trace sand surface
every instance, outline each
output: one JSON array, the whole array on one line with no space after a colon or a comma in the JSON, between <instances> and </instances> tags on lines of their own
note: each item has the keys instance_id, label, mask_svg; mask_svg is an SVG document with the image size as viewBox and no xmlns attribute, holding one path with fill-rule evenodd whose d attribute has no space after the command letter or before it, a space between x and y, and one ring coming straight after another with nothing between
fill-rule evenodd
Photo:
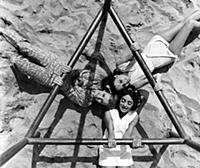
<instances>
[{"instance_id":1,"label":"sand surface","mask_svg":"<svg viewBox=\"0 0 200 168\"><path fill-rule=\"evenodd\" d=\"M103 1L99 0L18 0L0 0L0 16L7 19L25 36L35 45L39 46L46 50L54 52L64 61L68 62L101 7ZM10 62L4 58L0 58L0 152L1 154L24 137L34 119L37 115L43 105L49 94L49 90L44 89L20 74L14 73L10 66ZM184 130L194 141L200 143L200 56L200 39L196 38L192 43L183 49L180 60L176 62L172 68L166 73L161 76L161 82L163 86L163 91L172 108ZM141 48L144 48L148 41L154 34L171 26L175 22L181 20L190 13L200 8L200 0L195 0L191 1L183 0L114 0L113 5L134 41L137 41ZM96 104L89 108L82 108L72 103L61 95L58 95L55 99L38 129L42 137L63 138L101 138L102 134L101 128L103 108ZM27 145L2 167L5 168L59 168L63 167L70 168L92 168L97 167L97 152L98 146L91 145L85 146L59 146L54 145L41 147L39 158L33 157L33 146ZM185 145L153 145L132 151L136 168L200 168L200 153L192 148ZM102 73L107 74L115 68L115 62L116 58L130 53L128 48L117 28L109 15L106 25L100 24L86 47L89 52L99 51L103 54L106 64L102 67L97 65L98 69L103 68ZM165 137L167 130L170 129L175 130L173 125L150 85L146 85L143 89L148 90L150 94L149 98L141 114L140 122L135 131L135 136L145 138L161 138ZM90 62L82 54L74 68L83 68ZM0 52L9 48L2 38L0 39Z\"/></svg>"}]
</instances>

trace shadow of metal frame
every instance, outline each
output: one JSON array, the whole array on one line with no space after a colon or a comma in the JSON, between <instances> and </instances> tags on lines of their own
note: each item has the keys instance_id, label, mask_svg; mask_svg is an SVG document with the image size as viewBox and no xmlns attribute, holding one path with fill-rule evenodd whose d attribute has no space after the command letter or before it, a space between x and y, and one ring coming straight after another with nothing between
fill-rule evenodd
<instances>
[{"instance_id":1,"label":"shadow of metal frame","mask_svg":"<svg viewBox=\"0 0 200 168\"><path fill-rule=\"evenodd\" d=\"M149 139L142 139L142 144L153 145L151 144L160 145L166 144L168 145L185 144L200 152L200 144L195 142L186 134L176 116L173 110L170 106L161 89L157 89L158 85L151 73L141 54L141 51L136 42L132 40L125 28L122 22L112 6L111 5L111 0L105 0L103 7L100 10L91 24L88 30L82 39L71 58L68 63L68 67L69 65L72 69L79 58L79 57L92 36L97 27L104 17L109 13L120 32L131 51L137 62L138 62L150 84L154 90L157 96L168 115L175 128L178 133L171 133L171 138ZM46 100L38 114L32 123L24 138L4 152L0 156L0 166L2 166L22 149L27 145L36 145L41 144L50 145L54 144L59 145L73 145L77 144L82 145L98 145L107 143L107 139L63 139L41 138L36 138L37 133L36 131L55 98L59 90L59 86L55 85ZM133 140L131 139L117 139L116 142L122 145L128 144L132 144ZM67 74L63 74L61 76L63 80Z\"/></svg>"}]
</instances>

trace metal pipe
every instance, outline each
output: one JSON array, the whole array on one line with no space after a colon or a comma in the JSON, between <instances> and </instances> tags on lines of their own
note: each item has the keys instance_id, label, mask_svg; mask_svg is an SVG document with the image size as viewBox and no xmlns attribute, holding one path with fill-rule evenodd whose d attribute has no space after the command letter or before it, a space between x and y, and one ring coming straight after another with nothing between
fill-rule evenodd
<instances>
[{"instance_id":1,"label":"metal pipe","mask_svg":"<svg viewBox=\"0 0 200 168\"><path fill-rule=\"evenodd\" d=\"M194 141L190 139L186 139L185 141L185 145L186 144L192 148L200 152L200 144L195 142Z\"/></svg>"},{"instance_id":2,"label":"metal pipe","mask_svg":"<svg viewBox=\"0 0 200 168\"><path fill-rule=\"evenodd\" d=\"M53 144L60 145L77 145L75 144L84 145L99 145L103 144L108 143L108 140L106 139L66 139L42 138L28 138L28 143L31 144L38 144L55 145ZM155 144L159 145L164 144L183 144L184 140L185 139L179 138L168 138L164 139L141 139L142 144L148 144L146 145ZM125 145L126 144L131 144L133 143L133 139L116 139L117 144Z\"/></svg>"},{"instance_id":3,"label":"metal pipe","mask_svg":"<svg viewBox=\"0 0 200 168\"><path fill-rule=\"evenodd\" d=\"M82 52L89 41L93 34L100 22L108 12L108 7L110 7L111 0L105 0L104 6L101 9L92 23L90 27L80 43L75 52L69 61L68 65L71 65L72 68L74 66L76 62L79 57L79 56Z\"/></svg>"},{"instance_id":4,"label":"metal pipe","mask_svg":"<svg viewBox=\"0 0 200 168\"><path fill-rule=\"evenodd\" d=\"M0 167L4 165L8 160L21 150L24 146L28 144L28 142L27 138L25 138L23 139L11 147L2 154L0 156Z\"/></svg>"},{"instance_id":5,"label":"metal pipe","mask_svg":"<svg viewBox=\"0 0 200 168\"><path fill-rule=\"evenodd\" d=\"M42 120L48 110L55 98L59 90L59 86L57 84L51 91L45 102L42 107L38 114L32 123L30 127L25 136L28 137L29 137L33 136L35 132Z\"/></svg>"},{"instance_id":6,"label":"metal pipe","mask_svg":"<svg viewBox=\"0 0 200 168\"><path fill-rule=\"evenodd\" d=\"M180 137L176 132L170 131L169 134L170 137L176 138L180 138Z\"/></svg>"},{"instance_id":7,"label":"metal pipe","mask_svg":"<svg viewBox=\"0 0 200 168\"><path fill-rule=\"evenodd\" d=\"M124 39L131 50L136 59L150 83L153 88L155 87L157 83L153 77L150 70L142 57L142 56L139 50L133 50L132 46L135 42L131 38L127 32L122 22L119 17L111 5L109 12L109 13L112 18L114 22L118 28ZM160 89L159 91L155 91L156 94L160 101L167 113L175 127L177 131L182 138L186 138L186 134L177 118L174 113L168 102L163 93Z\"/></svg>"},{"instance_id":8,"label":"metal pipe","mask_svg":"<svg viewBox=\"0 0 200 168\"><path fill-rule=\"evenodd\" d=\"M103 15L102 8L98 13L96 17L93 21L85 35L81 41L79 45L71 58L68 63L69 67L70 65L73 69L73 67L78 59L80 55L84 48L87 44L103 17ZM26 135L26 137L32 137L39 125L46 113L50 106L54 100L59 90L59 86L57 84L52 90L44 104L41 109L37 116L33 122L31 126ZM62 78L65 78L66 74L63 74Z\"/></svg>"},{"instance_id":9,"label":"metal pipe","mask_svg":"<svg viewBox=\"0 0 200 168\"><path fill-rule=\"evenodd\" d=\"M105 14L105 9L103 13L103 9L102 7L91 24L89 28L79 45L71 58L67 64L73 68L81 53L84 49L84 48L87 44L100 22L103 18L106 13ZM55 98L59 90L59 86L57 85L55 85L53 89L51 91L44 104L36 117L30 127L26 134L26 137L30 137L34 136L35 132L42 120L48 110ZM6 162L11 158L27 144L27 139L25 138L18 143L14 145L9 149L2 154L1 153L0 159L1 157L0 164L2 165ZM63 73L62 78L63 78L67 75ZM112 0L107 0L105 4L109 4L107 3L110 1Z\"/></svg>"}]
</instances>

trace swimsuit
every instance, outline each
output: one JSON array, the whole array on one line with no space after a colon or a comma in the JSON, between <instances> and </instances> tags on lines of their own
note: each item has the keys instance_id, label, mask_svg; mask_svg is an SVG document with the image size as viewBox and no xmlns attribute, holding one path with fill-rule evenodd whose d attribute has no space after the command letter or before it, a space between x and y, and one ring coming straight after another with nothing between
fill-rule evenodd
<instances>
[{"instance_id":1,"label":"swimsuit","mask_svg":"<svg viewBox=\"0 0 200 168\"><path fill-rule=\"evenodd\" d=\"M134 163L132 157L132 150L129 145L118 145L114 148L107 148L102 145L100 145L99 150L99 165L104 166L130 166ZM121 139L128 128L129 127L129 123L136 117L137 113L135 112L128 113L123 117L121 118L120 119L118 110L114 109L113 109L109 111L113 120L114 130L115 138L117 139ZM107 139L107 135L106 134L102 137L106 139Z\"/></svg>"},{"instance_id":2,"label":"swimsuit","mask_svg":"<svg viewBox=\"0 0 200 168\"><path fill-rule=\"evenodd\" d=\"M169 44L163 37L159 35L156 35L152 37L152 38L144 49L142 53L141 54L143 58L151 72L156 68L159 68L164 66L170 63L175 61L177 58L177 56L172 53L169 49ZM141 80L145 78L145 75L141 68L135 59L130 61L121 64L121 65L118 66L119 69L124 72L128 72L128 76L130 77L130 82L133 86L134 84L134 83Z\"/></svg>"}]
</instances>

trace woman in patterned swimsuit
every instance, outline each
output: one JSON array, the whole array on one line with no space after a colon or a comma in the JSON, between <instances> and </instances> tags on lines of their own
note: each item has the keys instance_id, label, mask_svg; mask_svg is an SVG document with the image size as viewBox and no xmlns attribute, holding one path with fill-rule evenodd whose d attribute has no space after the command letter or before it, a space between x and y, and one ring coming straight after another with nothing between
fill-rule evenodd
<instances>
[{"instance_id":1,"label":"woman in patterned swimsuit","mask_svg":"<svg viewBox=\"0 0 200 168\"><path fill-rule=\"evenodd\" d=\"M38 83L44 86L51 88L53 87L55 83L61 85L60 89L62 94L67 97L72 101L80 106L87 107L91 105L95 100L103 105L110 106L112 102L112 96L104 91L101 90L101 82L102 76L101 74L97 74L88 69L79 69L73 70L63 62L59 58L56 54L51 52L45 51L38 47L33 45L27 40L21 36L18 32L13 29L7 27L5 28L0 28L0 33L6 40L8 42L16 49L12 50L5 50L0 54L5 58L9 58L11 65L15 66L21 73L27 75L31 79L35 80ZM60 77L63 73L67 73L66 77L62 83L62 77ZM92 80L90 79L93 75Z\"/></svg>"}]
</instances>

